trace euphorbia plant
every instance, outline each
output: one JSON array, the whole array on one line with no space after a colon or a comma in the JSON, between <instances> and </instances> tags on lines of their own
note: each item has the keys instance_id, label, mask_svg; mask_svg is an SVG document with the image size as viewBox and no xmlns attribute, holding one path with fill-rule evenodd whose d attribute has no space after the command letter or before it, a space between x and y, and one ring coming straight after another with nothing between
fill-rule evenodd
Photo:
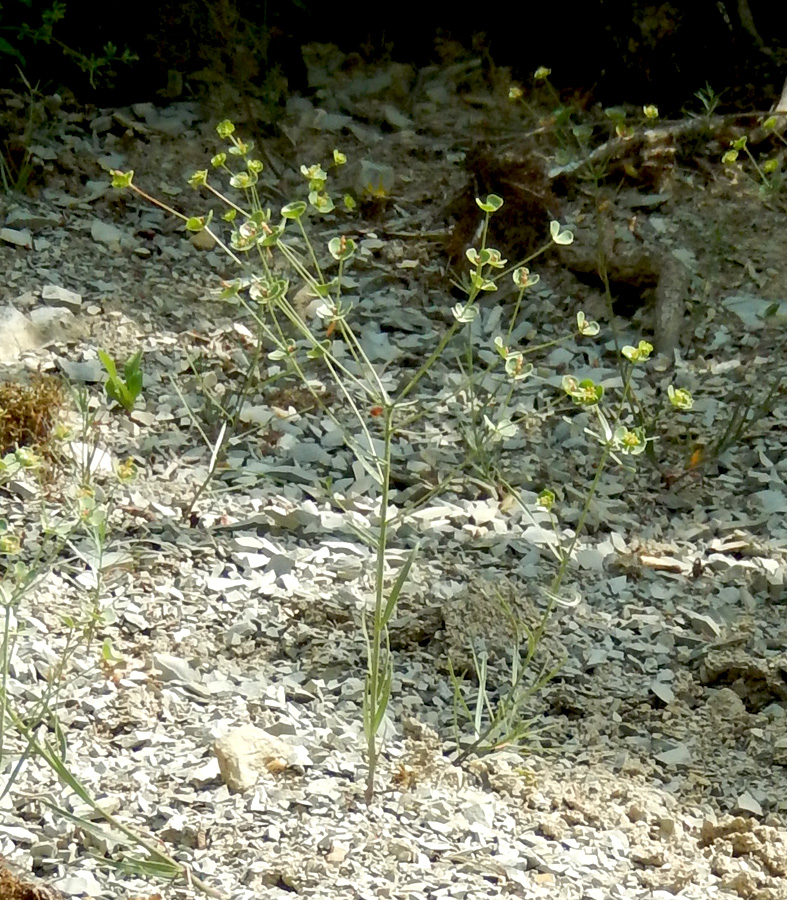
<instances>
[{"instance_id":1,"label":"euphorbia plant","mask_svg":"<svg viewBox=\"0 0 787 900\"><path fill-rule=\"evenodd\" d=\"M496 194L476 201L484 217L479 246L466 251L470 267L464 279L466 299L453 307L453 319L414 371L407 372L394 391L370 358L352 326L352 302L343 295L344 273L357 249L354 239L343 233L327 241L327 254L316 247L306 227L308 215L334 213L337 208L327 189L328 169L345 164L345 156L336 150L328 168L317 165L300 167L307 184L306 198L287 202L276 215L262 203L258 189L262 163L253 156L253 144L236 138L232 123L224 121L216 129L229 148L211 159L212 168L227 176L230 188L240 193L237 200L212 185L207 169L194 173L189 183L205 190L228 207L222 218L231 231L228 241L221 236L211 214L194 218L178 213L136 188L131 173L113 173L113 185L130 189L179 217L190 231L206 230L242 270L241 277L224 283L219 297L241 306L255 323L260 344L258 354L300 379L322 412L341 429L346 442L378 488L373 526L358 532L374 551L374 605L361 619L366 645L366 675L363 699L363 723L369 768L365 798L371 803L380 748L378 736L390 699L393 668L388 629L418 550L413 547L391 583L388 556L394 525L405 512L392 507L392 461L394 447L404 427L411 431L430 411L413 407L414 392L442 357L456 358L455 337L464 330L468 341L458 357L466 362L466 380L456 391L471 397L471 417L476 449L507 439L518 427L506 411L515 384L528 377L532 368L524 359L531 350L511 346L514 322L525 292L539 281L526 265L552 243L569 244L574 236L557 222L550 223L550 239L540 251L507 268L500 251L486 245L490 218L504 203ZM519 295L506 336L498 335L484 377L499 367L499 392L508 384L508 399L501 403L478 399L471 323L477 317L480 298L495 291L503 277L511 277ZM316 327L290 298L290 276L295 276L316 301ZM314 371L328 377L343 402L329 407L315 385ZM593 334L599 327L578 316L578 333ZM227 163L232 156L243 163L243 171L234 172ZM428 492L431 497L451 481L451 475ZM590 393L590 388L579 383L571 390ZM345 207L352 208L351 198L345 198Z\"/></svg>"}]
</instances>

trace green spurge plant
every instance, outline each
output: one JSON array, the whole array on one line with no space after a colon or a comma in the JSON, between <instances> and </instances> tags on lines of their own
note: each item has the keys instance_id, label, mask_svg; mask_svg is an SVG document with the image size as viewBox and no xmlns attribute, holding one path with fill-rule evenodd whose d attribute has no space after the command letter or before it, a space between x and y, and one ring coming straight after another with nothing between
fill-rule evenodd
<instances>
[{"instance_id":1,"label":"green spurge plant","mask_svg":"<svg viewBox=\"0 0 787 900\"><path fill-rule=\"evenodd\" d=\"M478 247L466 251L470 267L462 283L467 298L453 307L453 319L420 364L405 374L396 389L372 361L352 326L352 302L344 294L344 274L358 247L348 235L333 236L327 243L327 253L316 248L305 227L309 214L332 214L337 208L327 189L328 170L345 164L345 156L336 150L327 169L319 165L300 167L307 184L307 197L284 204L277 219L261 200L259 186L263 163L253 155L253 144L237 138L233 124L224 120L216 129L229 146L211 159L212 168L225 176L241 199L214 186L206 169L195 172L189 184L207 191L228 208L221 217L231 230L227 240L213 223L213 213L189 217L172 209L133 185L133 172L113 172L113 187L130 189L181 219L188 231L206 231L241 270L240 278L224 283L219 297L242 308L256 325L259 347L254 359L263 358L303 383L317 407L341 429L345 442L378 488L374 527L358 531L375 553L373 608L360 619L367 649L363 717L368 769L365 797L371 803L380 751L379 733L385 719L391 693L393 665L388 628L419 548L412 546L395 577L391 577L388 552L398 524L408 512L479 466L507 489L528 515L532 512L496 465L491 449L517 431L521 417L512 412L516 387L533 369L524 359L538 348L512 347L516 318L526 291L539 281L526 265L553 243L571 243L574 235L555 221L550 224L550 241L528 258L508 267L499 250L486 245L490 218L504 203L496 194L476 201L485 218ZM517 645L510 689L496 708L487 699L482 685L472 714L456 679L457 707L470 713L475 743L462 755L497 745L507 735L521 731L517 720L524 698L546 680L527 681L526 670L544 634L601 474L609 461L639 454L648 443L642 429L626 427L623 413L629 398L628 380L617 410L610 416L601 411L602 387L567 377L563 389L578 407L595 411L601 454L580 520L571 540L556 550L558 567L541 620L529 629L516 628ZM468 459L405 509L395 509L392 485L394 451L399 435L430 415L430 405L415 406L415 392L442 359L457 361L464 376L453 396L469 398ZM508 329L494 339L492 347L479 353L473 345L477 331L472 328L482 296L494 292L503 277L511 277L518 293ZM314 298L315 327L290 296L291 276ZM320 391L316 375L329 378L343 402L330 407ZM626 350L631 369L648 355L648 344ZM600 328L579 313L576 332L592 337ZM555 496L545 491L540 504L549 509ZM234 171L227 163L233 159L242 163L242 171ZM496 388L479 387L495 378Z\"/></svg>"},{"instance_id":2,"label":"green spurge plant","mask_svg":"<svg viewBox=\"0 0 787 900\"><path fill-rule=\"evenodd\" d=\"M510 678L507 689L493 701L487 688L488 680L487 652L484 648L472 648L477 685L474 699L463 696L461 677L451 669L455 693L457 721L460 713L469 721L474 739L462 749L457 761L461 762L474 753L518 743L529 733L532 723L524 714L527 702L559 671L561 663L552 666L542 663L537 672L533 671L534 659L556 605L570 606L576 601L564 596L564 581L602 476L611 461L622 467L626 460L644 453L650 441L643 427L632 423L637 422L637 411L633 403L633 381L637 366L647 361L654 349L647 341L640 341L637 346L623 346L624 378L621 393L611 413L603 409L604 387L588 378L580 380L570 375L563 377L562 388L577 409L590 414L595 420L595 427L586 429L586 433L599 446L599 454L573 536L567 541L562 539L554 509L556 495L551 489L543 489L538 498L538 506L548 514L556 538L552 547L557 563L555 574L544 592L547 601L535 626L520 622L502 594L498 592L499 603L509 621L512 635ZM674 408L683 409L691 407L691 397L687 390L672 388L669 399ZM577 318L578 333L591 336L598 332L598 323L590 323L580 311ZM526 510L526 504L501 472L497 478Z\"/></svg>"}]
</instances>

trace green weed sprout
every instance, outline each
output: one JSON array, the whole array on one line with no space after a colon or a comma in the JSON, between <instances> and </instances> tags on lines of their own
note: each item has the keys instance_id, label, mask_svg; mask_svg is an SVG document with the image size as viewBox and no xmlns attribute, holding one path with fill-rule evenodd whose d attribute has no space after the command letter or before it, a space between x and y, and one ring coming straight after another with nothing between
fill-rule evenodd
<instances>
[{"instance_id":1,"label":"green weed sprout","mask_svg":"<svg viewBox=\"0 0 787 900\"><path fill-rule=\"evenodd\" d=\"M128 412L132 411L136 402L142 391L143 385L143 375L141 365L142 351L140 348L124 365L122 378L119 374L115 362L104 350L98 351L98 355L108 375L105 385L105 390L108 397L116 402Z\"/></svg>"},{"instance_id":2,"label":"green weed sprout","mask_svg":"<svg viewBox=\"0 0 787 900\"><path fill-rule=\"evenodd\" d=\"M728 167L732 167L738 162L741 151L745 154L760 179L760 191L764 193L774 191L780 188L784 182L780 172L780 162L778 156L773 156L765 160L758 160L749 147L747 135L743 135L730 143L730 148L722 155L722 163ZM782 143L787 144L783 136L776 129L776 117L770 116L762 125L763 129L775 139Z\"/></svg>"}]
</instances>

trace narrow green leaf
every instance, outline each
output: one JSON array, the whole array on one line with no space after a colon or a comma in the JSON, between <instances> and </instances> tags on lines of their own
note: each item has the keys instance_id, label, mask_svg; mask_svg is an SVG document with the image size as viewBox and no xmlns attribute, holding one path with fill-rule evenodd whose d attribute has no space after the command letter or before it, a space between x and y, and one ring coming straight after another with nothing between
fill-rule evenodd
<instances>
[{"instance_id":1,"label":"narrow green leaf","mask_svg":"<svg viewBox=\"0 0 787 900\"><path fill-rule=\"evenodd\" d=\"M404 564L399 572L389 595L388 600L382 614L382 625L385 626L390 620L395 608L402 589L408 577L420 545L416 544L406 559Z\"/></svg>"},{"instance_id":2,"label":"narrow green leaf","mask_svg":"<svg viewBox=\"0 0 787 900\"><path fill-rule=\"evenodd\" d=\"M117 378L118 374L114 360L110 357L108 353L102 350L98 350L98 355L101 362L111 378Z\"/></svg>"},{"instance_id":3,"label":"narrow green leaf","mask_svg":"<svg viewBox=\"0 0 787 900\"><path fill-rule=\"evenodd\" d=\"M376 736L378 732L386 711L390 697L392 680L392 663L389 661L378 688L378 696L373 718L373 732Z\"/></svg>"}]
</instances>

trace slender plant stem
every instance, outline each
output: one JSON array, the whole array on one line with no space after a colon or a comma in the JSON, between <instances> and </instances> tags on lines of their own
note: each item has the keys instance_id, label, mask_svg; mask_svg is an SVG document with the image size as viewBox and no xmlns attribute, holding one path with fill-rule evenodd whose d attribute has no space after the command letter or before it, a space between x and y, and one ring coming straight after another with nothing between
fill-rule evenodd
<instances>
[{"instance_id":1,"label":"slender plant stem","mask_svg":"<svg viewBox=\"0 0 787 900\"><path fill-rule=\"evenodd\" d=\"M369 706L364 715L367 743L368 767L365 801L367 806L371 804L374 792L374 785L378 756L377 735L378 729L377 725L387 706L388 695L382 697L381 681L386 679L382 667L390 667L390 656L383 651L382 642L387 639L387 624L384 620L385 598L385 575L388 528L388 504L389 498L394 407L390 404L383 412L384 450L381 462L382 480L380 487L380 506L375 573L375 603L372 635L367 637L368 651L367 686L363 697Z\"/></svg>"}]
</instances>

